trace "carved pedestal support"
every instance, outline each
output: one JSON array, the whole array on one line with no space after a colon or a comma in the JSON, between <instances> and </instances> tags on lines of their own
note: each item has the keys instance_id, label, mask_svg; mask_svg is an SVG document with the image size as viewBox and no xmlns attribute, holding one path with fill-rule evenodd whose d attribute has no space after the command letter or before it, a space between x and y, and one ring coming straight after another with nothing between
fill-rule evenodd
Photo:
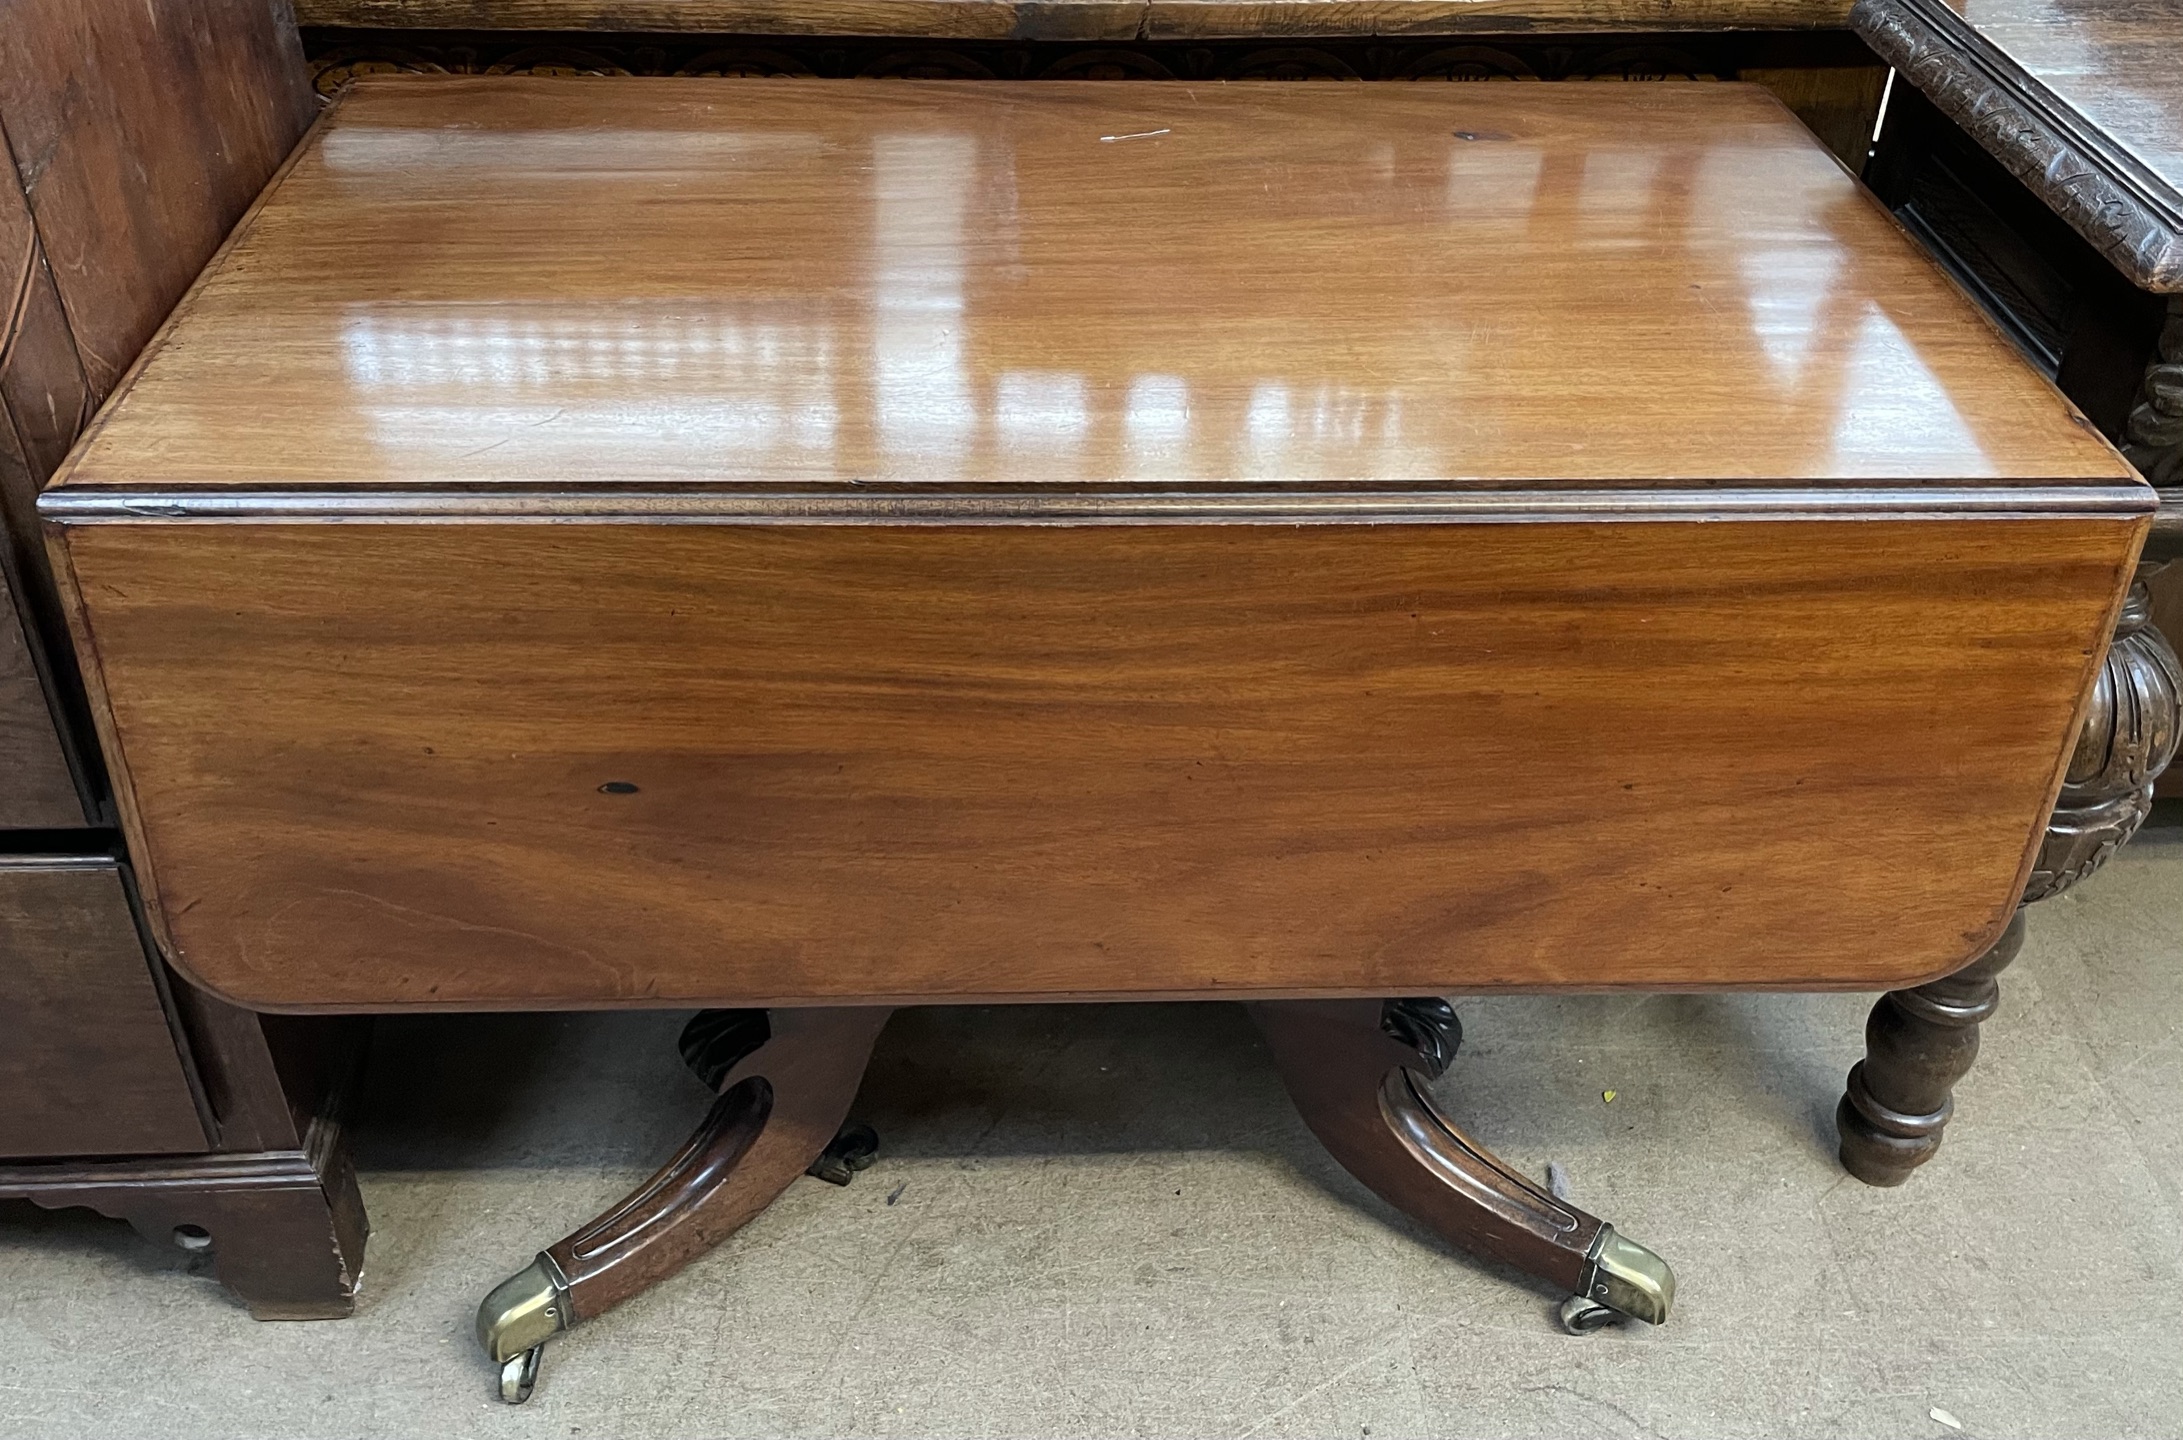
<instances>
[{"instance_id":1,"label":"carved pedestal support","mask_svg":"<svg viewBox=\"0 0 2183 1440\"><path fill-rule=\"evenodd\" d=\"M2129 592L2060 794L2020 904L2027 905L2057 895L2093 873L2137 831L2151 809L2153 783L2175 754L2183 708L2183 675L2174 649L2151 623L2146 578L2157 566L2144 566ZM1899 1185L1936 1152L1953 1109L1952 1088L1968 1071L1978 1050L1978 1025L1998 1007L1998 974L2017 954L2024 938L2024 912L2020 907L1999 940L1967 967L1939 981L1882 996L1867 1023L1867 1057L1852 1069L1837 1114L1842 1164L1854 1175L1874 1185Z\"/></svg>"},{"instance_id":2,"label":"carved pedestal support","mask_svg":"<svg viewBox=\"0 0 2183 1440\"><path fill-rule=\"evenodd\" d=\"M758 1214L794 1180L826 1158L860 1083L873 1045L891 1011L883 1008L703 1011L685 1030L681 1049L692 1070L720 1093L710 1112L673 1158L625 1199L538 1255L532 1264L495 1288L482 1304L477 1319L478 1340L501 1371L501 1398L518 1403L530 1395L545 1341L674 1275ZM844 1173L869 1156L868 1147L850 1146L863 1154L833 1156Z\"/></svg>"},{"instance_id":3,"label":"carved pedestal support","mask_svg":"<svg viewBox=\"0 0 2183 1440\"><path fill-rule=\"evenodd\" d=\"M1451 1063L1461 1030L1448 1004L1436 998L1385 1001L1259 1002L1247 1006L1269 1045L1284 1083L1314 1135L1351 1174L1392 1204L1458 1246L1528 1272L1570 1292L1562 1318L1575 1331L1627 1316L1662 1324L1672 1304L1674 1277L1659 1257L1505 1165L1439 1113L1424 1087Z\"/></svg>"}]
</instances>

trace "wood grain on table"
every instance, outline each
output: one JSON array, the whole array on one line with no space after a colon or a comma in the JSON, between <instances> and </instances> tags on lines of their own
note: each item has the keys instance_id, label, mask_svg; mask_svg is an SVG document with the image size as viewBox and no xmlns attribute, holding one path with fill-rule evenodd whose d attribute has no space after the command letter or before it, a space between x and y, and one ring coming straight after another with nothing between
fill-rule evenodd
<instances>
[{"instance_id":1,"label":"wood grain on table","mask_svg":"<svg viewBox=\"0 0 2183 1440\"><path fill-rule=\"evenodd\" d=\"M297 1009L1407 992L1495 987L1891 986L1944 973L1988 944L2011 912L2153 498L1780 106L1746 86L1293 87L476 79L367 82L354 90L190 299L44 508L56 527L157 915L181 965L238 1000Z\"/></svg>"},{"instance_id":2,"label":"wood grain on table","mask_svg":"<svg viewBox=\"0 0 2183 1440\"><path fill-rule=\"evenodd\" d=\"M1475 526L896 527L99 524L69 535L177 962L216 989L270 1007L741 1002L1256 990L1422 993L1501 986L1887 986L1944 972L1978 951L2008 917L2132 539L2125 520Z\"/></svg>"},{"instance_id":3,"label":"wood grain on table","mask_svg":"<svg viewBox=\"0 0 2183 1440\"><path fill-rule=\"evenodd\" d=\"M177 486L817 485L1371 483L1448 485L2119 479L2129 472L1776 100L1745 85L1358 87L390 77L365 80L183 307L184 326L101 423L66 483Z\"/></svg>"}]
</instances>

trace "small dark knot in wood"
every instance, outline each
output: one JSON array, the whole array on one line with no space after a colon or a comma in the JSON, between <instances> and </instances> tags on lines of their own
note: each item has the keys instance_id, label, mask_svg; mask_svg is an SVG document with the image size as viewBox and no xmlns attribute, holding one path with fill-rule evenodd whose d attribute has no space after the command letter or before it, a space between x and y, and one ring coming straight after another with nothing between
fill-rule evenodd
<instances>
[{"instance_id":1,"label":"small dark knot in wood","mask_svg":"<svg viewBox=\"0 0 2183 1440\"><path fill-rule=\"evenodd\" d=\"M1884 995L1874 1008L1866 1026L1867 1057L1852 1068L1837 1114L1842 1164L1857 1178L1881 1187L1901 1184L1939 1148L1943 1131L1953 1113L1952 1088L1970 1069L1979 1049L1979 1026L1999 1007L1998 975L2020 952L2025 922L2020 909L1995 944L1964 970L1927 985Z\"/></svg>"}]
</instances>

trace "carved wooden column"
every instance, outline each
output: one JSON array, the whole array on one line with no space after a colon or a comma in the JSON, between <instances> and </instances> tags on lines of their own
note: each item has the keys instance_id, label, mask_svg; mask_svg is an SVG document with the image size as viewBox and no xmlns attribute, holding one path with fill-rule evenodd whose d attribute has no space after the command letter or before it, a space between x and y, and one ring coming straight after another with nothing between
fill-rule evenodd
<instances>
[{"instance_id":1,"label":"carved wooden column","mask_svg":"<svg viewBox=\"0 0 2183 1440\"><path fill-rule=\"evenodd\" d=\"M2138 401L2126 419L2123 453L2148 481L2165 492L2183 485L2183 296L2172 296L2155 355L2142 383ZM2163 493L2164 511L2170 496Z\"/></svg>"},{"instance_id":2,"label":"carved wooden column","mask_svg":"<svg viewBox=\"0 0 2183 1440\"><path fill-rule=\"evenodd\" d=\"M2073 759L2021 901L2022 906L2059 894L2095 871L2136 832L2152 807L2152 784L2176 752L2183 683L2176 652L2150 621L2147 578L2159 565L2142 565L2123 608ZM1854 1175L1874 1185L1899 1185L1936 1152L1953 1109L1952 1087L1969 1070L1978 1048L1978 1027L1999 1005L1998 973L2014 958L2023 943L2024 915L2021 907L1997 943L1963 970L1927 985L1882 996L1867 1023L1867 1057L1852 1069L1837 1114L1842 1164ZM2171 338L2183 332L2171 322Z\"/></svg>"},{"instance_id":3,"label":"carved wooden column","mask_svg":"<svg viewBox=\"0 0 2183 1440\"><path fill-rule=\"evenodd\" d=\"M2094 872L2135 833L2152 809L2152 785L2176 753L2183 679L2175 649L2151 623L2148 578L2163 566L2152 563L2141 565L2118 622L2115 637L2096 685L2083 729L2021 903L2028 904L2057 895Z\"/></svg>"}]
</instances>

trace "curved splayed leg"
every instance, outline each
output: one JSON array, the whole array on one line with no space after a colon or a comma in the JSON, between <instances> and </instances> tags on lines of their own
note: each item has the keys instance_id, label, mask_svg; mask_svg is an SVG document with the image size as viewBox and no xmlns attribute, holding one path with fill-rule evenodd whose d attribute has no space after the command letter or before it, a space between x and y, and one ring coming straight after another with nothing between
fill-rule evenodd
<instances>
[{"instance_id":1,"label":"curved splayed leg","mask_svg":"<svg viewBox=\"0 0 2183 1440\"><path fill-rule=\"evenodd\" d=\"M515 1404L530 1396L545 1341L668 1278L752 1219L793 1181L827 1157L857 1090L874 1043L890 1012L882 1007L796 1010L703 1012L686 1028L682 1050L692 1069L720 1091L718 1100L684 1145L658 1172L619 1203L538 1255L532 1264L493 1289L481 1306L476 1326L480 1344L501 1371L501 1398Z\"/></svg>"},{"instance_id":2,"label":"curved splayed leg","mask_svg":"<svg viewBox=\"0 0 2183 1440\"><path fill-rule=\"evenodd\" d=\"M1258 1002L1247 1006L1271 1047L1280 1074L1309 1128L1342 1165L1377 1194L1461 1248L1505 1263L1570 1290L1562 1322L1577 1333L1626 1317L1662 1324L1668 1316L1674 1289L1673 1274L1659 1257L1505 1165L1441 1114L1424 1088L1448 1066L1460 1042L1460 1028L1444 1000L1403 999L1390 1001Z\"/></svg>"}]
</instances>

